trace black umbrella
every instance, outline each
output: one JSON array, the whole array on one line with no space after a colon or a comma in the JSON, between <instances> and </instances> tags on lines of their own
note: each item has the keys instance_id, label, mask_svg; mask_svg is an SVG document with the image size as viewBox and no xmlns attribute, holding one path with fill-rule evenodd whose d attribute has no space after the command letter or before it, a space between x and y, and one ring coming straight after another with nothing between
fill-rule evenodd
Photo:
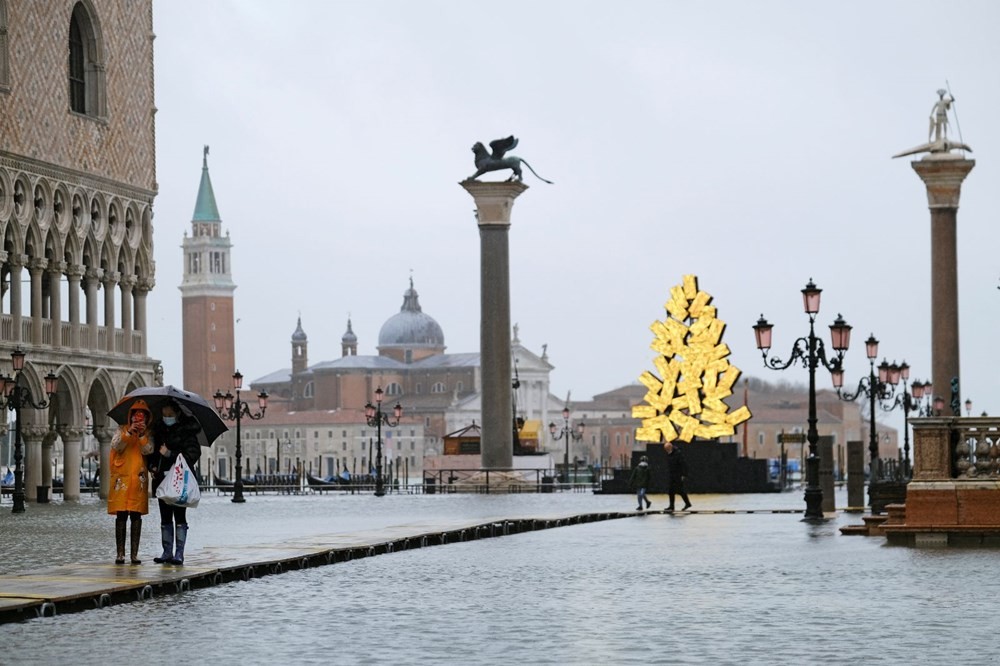
<instances>
[{"instance_id":1,"label":"black umbrella","mask_svg":"<svg viewBox=\"0 0 1000 666\"><path fill-rule=\"evenodd\" d=\"M198 394L169 385L165 386L144 387L133 390L125 396L108 412L108 416L120 424L127 424L129 410L135 401L141 399L147 403L155 419L159 417L160 409L164 403L173 400L187 413L200 423L205 437L204 445L209 445L229 428L208 401Z\"/></svg>"}]
</instances>

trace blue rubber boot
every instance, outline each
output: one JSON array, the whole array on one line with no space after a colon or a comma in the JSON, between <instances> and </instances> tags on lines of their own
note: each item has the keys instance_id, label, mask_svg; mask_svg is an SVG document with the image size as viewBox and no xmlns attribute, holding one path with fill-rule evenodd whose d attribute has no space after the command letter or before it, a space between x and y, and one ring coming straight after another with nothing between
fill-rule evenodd
<instances>
[{"instance_id":1,"label":"blue rubber boot","mask_svg":"<svg viewBox=\"0 0 1000 666\"><path fill-rule=\"evenodd\" d=\"M188 529L188 524L179 524L176 526L175 539L175 547L172 559L170 559L170 563L176 565L183 565L184 561L184 551Z\"/></svg>"},{"instance_id":2,"label":"blue rubber boot","mask_svg":"<svg viewBox=\"0 0 1000 666\"><path fill-rule=\"evenodd\" d=\"M174 525L172 524L161 524L161 538L163 550L162 554L158 557L154 557L153 562L162 564L169 563L173 556L174 530Z\"/></svg>"}]
</instances>

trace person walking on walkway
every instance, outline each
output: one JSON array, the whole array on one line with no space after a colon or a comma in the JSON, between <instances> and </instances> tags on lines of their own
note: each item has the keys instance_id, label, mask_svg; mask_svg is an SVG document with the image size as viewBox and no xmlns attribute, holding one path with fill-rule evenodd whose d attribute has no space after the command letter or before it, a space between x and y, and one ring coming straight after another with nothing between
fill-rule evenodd
<instances>
[{"instance_id":1,"label":"person walking on walkway","mask_svg":"<svg viewBox=\"0 0 1000 666\"><path fill-rule=\"evenodd\" d=\"M150 460L150 468L153 472L154 488L158 487L174 464L179 454L183 454L193 473L195 466L201 454L201 445L197 437L201 427L197 420L184 412L176 402L171 401L163 404L161 408L161 417L153 424L153 440L156 449ZM158 499L158 504L161 522L161 536L163 551L160 557L154 557L155 563L182 565L184 561L184 552L188 530L186 507L175 506Z\"/></svg>"},{"instance_id":2,"label":"person walking on walkway","mask_svg":"<svg viewBox=\"0 0 1000 666\"><path fill-rule=\"evenodd\" d=\"M132 565L142 564L138 556L141 533L142 515L148 514L149 498L149 478L146 466L146 458L153 450L149 427L152 415L145 401L138 400L130 408L127 423L118 427L112 436L110 458L110 483L107 508L108 514L115 516L116 559L115 563L121 565L125 563L125 548L127 525L131 520L130 556Z\"/></svg>"},{"instance_id":3,"label":"person walking on walkway","mask_svg":"<svg viewBox=\"0 0 1000 666\"><path fill-rule=\"evenodd\" d=\"M643 510L643 504L645 501L645 508L649 508L651 504L646 495L650 477L650 469L647 456L642 456L638 465L632 471L629 481L629 488L636 492L638 505L636 511Z\"/></svg>"},{"instance_id":4,"label":"person walking on walkway","mask_svg":"<svg viewBox=\"0 0 1000 666\"><path fill-rule=\"evenodd\" d=\"M675 505L675 495L679 494L684 502L683 510L688 510L691 506L686 490L685 484L688 471L686 461L679 449L673 446L672 442L667 441L665 445L669 504L667 509L668 513L674 511Z\"/></svg>"}]
</instances>

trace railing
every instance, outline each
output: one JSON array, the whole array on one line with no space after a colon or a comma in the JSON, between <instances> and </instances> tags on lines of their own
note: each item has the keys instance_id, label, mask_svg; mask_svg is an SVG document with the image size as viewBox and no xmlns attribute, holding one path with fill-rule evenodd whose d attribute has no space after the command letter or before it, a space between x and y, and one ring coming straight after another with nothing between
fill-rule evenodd
<instances>
[{"instance_id":1,"label":"railing","mask_svg":"<svg viewBox=\"0 0 1000 666\"><path fill-rule=\"evenodd\" d=\"M914 480L977 479L997 480L1000 475L1000 417L934 417L911 419L914 429L914 457L913 476Z\"/></svg>"},{"instance_id":2,"label":"railing","mask_svg":"<svg viewBox=\"0 0 1000 666\"><path fill-rule=\"evenodd\" d=\"M959 419L954 429L955 433L954 460L953 477L958 478L978 478L989 477L996 478L1000 473L1000 420L981 417Z\"/></svg>"},{"instance_id":3,"label":"railing","mask_svg":"<svg viewBox=\"0 0 1000 666\"><path fill-rule=\"evenodd\" d=\"M124 330L116 328L112 330L114 345L114 352L132 355L141 353L143 345L143 335L141 331L133 330L127 338ZM91 340L91 327L87 324L81 323L76 325L78 332L79 348L100 351L107 351L108 328L102 326L97 326L97 340ZM9 314L0 314L0 339L11 341L15 339L13 317ZM59 339L54 346L64 348L72 348L73 324L61 321ZM20 341L25 344L31 344L34 321L30 316L22 316ZM41 332L42 344L53 345L52 320L43 318Z\"/></svg>"}]
</instances>

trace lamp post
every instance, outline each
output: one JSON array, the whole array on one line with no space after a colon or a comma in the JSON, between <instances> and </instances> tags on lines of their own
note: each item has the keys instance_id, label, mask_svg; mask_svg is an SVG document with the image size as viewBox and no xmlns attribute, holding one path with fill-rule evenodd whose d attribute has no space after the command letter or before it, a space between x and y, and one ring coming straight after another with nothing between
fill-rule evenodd
<instances>
[{"instance_id":1,"label":"lamp post","mask_svg":"<svg viewBox=\"0 0 1000 666\"><path fill-rule=\"evenodd\" d=\"M550 422L549 429L553 441L565 440L565 445L564 466L567 482L568 484L570 480L569 469L569 449L571 441L577 441L581 440L583 436L584 426L582 422L578 423L575 432L570 426L570 411L568 407L564 407L562 414L564 421L563 427L560 430L554 422Z\"/></svg>"},{"instance_id":2,"label":"lamp post","mask_svg":"<svg viewBox=\"0 0 1000 666\"><path fill-rule=\"evenodd\" d=\"M14 473L13 513L21 513L25 511L24 473L22 467L23 456L22 447L21 408L45 409L57 389L58 379L51 371L45 376L45 390L49 400L34 401L29 388L21 383L21 376L26 354L19 346L11 353L13 369L13 376L0 375L3 388L3 397L0 401L0 407L5 406L14 413L15 420Z\"/></svg>"},{"instance_id":3,"label":"lamp post","mask_svg":"<svg viewBox=\"0 0 1000 666\"><path fill-rule=\"evenodd\" d=\"M964 404L966 411L967 416L971 416L971 412L972 406L973 404L971 399L967 399Z\"/></svg>"},{"instance_id":4,"label":"lamp post","mask_svg":"<svg viewBox=\"0 0 1000 666\"><path fill-rule=\"evenodd\" d=\"M265 390L258 393L258 401L259 411L252 412L249 405L241 400L240 393L242 389L243 375L237 370L233 375L233 388L235 392L235 397L228 391L224 396L219 389L213 396L216 410L223 419L236 422L236 457L234 490L232 502L237 503L245 502L243 490L241 431L241 419L246 418L257 420L263 418L267 405L268 395Z\"/></svg>"},{"instance_id":5,"label":"lamp post","mask_svg":"<svg viewBox=\"0 0 1000 666\"><path fill-rule=\"evenodd\" d=\"M368 425L377 427L376 448L376 479L375 496L381 497L385 494L382 475L382 448L381 427L383 423L389 427L394 427L399 424L402 413L402 408L398 402L393 409L394 422L387 413L382 412L381 408L384 392L379 386L375 392L375 406L370 402L365 405L365 416Z\"/></svg>"},{"instance_id":6,"label":"lamp post","mask_svg":"<svg viewBox=\"0 0 1000 666\"><path fill-rule=\"evenodd\" d=\"M805 520L823 520L822 491L819 485L819 464L815 376L816 368L821 364L831 372L840 369L843 357L849 346L851 326L847 324L839 314L831 327L831 346L837 355L827 360L823 341L816 337L814 330L815 317L819 313L821 290L810 280L802 291L804 309L809 319L809 335L795 340L788 362L783 362L776 357L768 358L773 327L762 315L754 327L757 346L762 352L765 367L775 370L785 370L798 360L805 365L809 372L807 440L809 444L809 456L806 461L807 485L805 492L806 509Z\"/></svg>"},{"instance_id":7,"label":"lamp post","mask_svg":"<svg viewBox=\"0 0 1000 666\"><path fill-rule=\"evenodd\" d=\"M870 374L860 379L857 387L853 393L842 390L844 375L842 367L831 371L833 385L840 399L851 403L864 394L869 398L869 416L870 434L869 438L870 470L869 493L880 478L878 440L875 421L876 403L881 401L894 399L893 391L900 379L902 368L894 363L891 365L884 359L878 367L878 374L874 362L878 355L879 342L872 333L866 341L866 354L870 364ZM882 406L887 412L897 406L895 401L887 407ZM904 364L908 376L908 367Z\"/></svg>"}]
</instances>

